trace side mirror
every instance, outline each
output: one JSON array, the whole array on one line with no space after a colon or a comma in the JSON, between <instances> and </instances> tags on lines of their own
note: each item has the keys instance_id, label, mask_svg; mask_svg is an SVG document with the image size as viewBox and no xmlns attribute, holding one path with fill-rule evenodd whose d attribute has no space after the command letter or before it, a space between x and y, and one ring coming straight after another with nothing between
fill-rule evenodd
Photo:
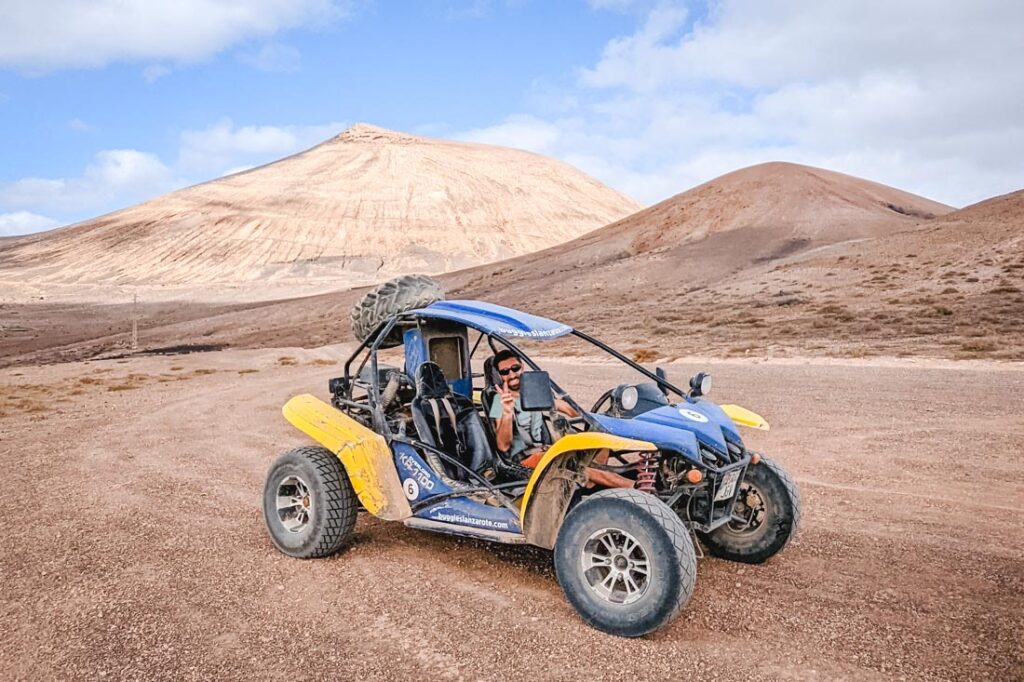
<instances>
[{"instance_id":1,"label":"side mirror","mask_svg":"<svg viewBox=\"0 0 1024 682\"><path fill-rule=\"evenodd\" d=\"M664 368L659 366L656 369L655 373L657 377L663 381L668 381L667 376L667 372ZM659 383L658 387L661 392L667 397L669 393L668 389L666 389L664 385L660 384Z\"/></svg>"},{"instance_id":2,"label":"side mirror","mask_svg":"<svg viewBox=\"0 0 1024 682\"><path fill-rule=\"evenodd\" d=\"M520 381L520 400L521 408L525 411L548 411L554 408L554 398L551 381L548 373L543 371L528 371L522 373Z\"/></svg>"}]
</instances>

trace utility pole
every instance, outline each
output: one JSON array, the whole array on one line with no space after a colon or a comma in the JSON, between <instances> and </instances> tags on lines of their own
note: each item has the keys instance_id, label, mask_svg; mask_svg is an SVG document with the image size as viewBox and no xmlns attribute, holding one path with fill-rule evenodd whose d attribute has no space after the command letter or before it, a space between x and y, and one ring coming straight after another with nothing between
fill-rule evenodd
<instances>
[{"instance_id":1,"label":"utility pole","mask_svg":"<svg viewBox=\"0 0 1024 682\"><path fill-rule=\"evenodd\" d=\"M137 293L133 293L132 322L132 327L130 345L130 349L134 351L138 346L138 325L137 302Z\"/></svg>"}]
</instances>

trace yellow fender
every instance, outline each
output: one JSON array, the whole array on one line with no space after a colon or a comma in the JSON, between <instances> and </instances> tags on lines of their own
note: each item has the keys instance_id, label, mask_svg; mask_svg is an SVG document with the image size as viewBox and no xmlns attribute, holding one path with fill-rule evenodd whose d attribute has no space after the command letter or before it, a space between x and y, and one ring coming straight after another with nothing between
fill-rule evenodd
<instances>
[{"instance_id":1,"label":"yellow fender","mask_svg":"<svg viewBox=\"0 0 1024 682\"><path fill-rule=\"evenodd\" d=\"M738 405L729 404L719 406L727 416L738 425L766 431L770 430L770 426L764 418L757 414Z\"/></svg>"},{"instance_id":2,"label":"yellow fender","mask_svg":"<svg viewBox=\"0 0 1024 682\"><path fill-rule=\"evenodd\" d=\"M532 517L528 527L527 514L541 479L558 459L572 452L601 450L606 449L613 451L657 451L657 446L651 442L636 440L601 432L571 433L562 437L548 449L534 470L528 482L520 508L520 518L522 527L530 542L541 546L552 547L564 510L569 500L565 498L552 503L552 509L537 509L543 520L539 521L536 514ZM535 527L534 521L538 521L539 527Z\"/></svg>"},{"instance_id":3,"label":"yellow fender","mask_svg":"<svg viewBox=\"0 0 1024 682\"><path fill-rule=\"evenodd\" d=\"M292 425L337 455L342 462L358 499L369 512L384 520L401 520L411 516L411 510L398 477L391 451L384 438L330 405L309 394L292 397L282 408L283 415Z\"/></svg>"}]
</instances>

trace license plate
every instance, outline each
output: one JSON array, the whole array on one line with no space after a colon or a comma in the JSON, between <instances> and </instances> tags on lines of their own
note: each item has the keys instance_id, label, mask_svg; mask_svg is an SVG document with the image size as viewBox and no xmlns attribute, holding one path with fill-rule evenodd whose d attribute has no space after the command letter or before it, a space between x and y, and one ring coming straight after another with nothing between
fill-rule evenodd
<instances>
[{"instance_id":1,"label":"license plate","mask_svg":"<svg viewBox=\"0 0 1024 682\"><path fill-rule=\"evenodd\" d=\"M742 470L738 469L726 473L722 480L719 490L715 497L716 502L729 499L733 495Z\"/></svg>"}]
</instances>

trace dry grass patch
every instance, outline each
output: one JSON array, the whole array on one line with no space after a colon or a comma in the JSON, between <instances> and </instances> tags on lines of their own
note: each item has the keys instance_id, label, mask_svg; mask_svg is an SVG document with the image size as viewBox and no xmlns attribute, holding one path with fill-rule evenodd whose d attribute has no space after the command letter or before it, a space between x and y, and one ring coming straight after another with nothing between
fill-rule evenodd
<instances>
[{"instance_id":1,"label":"dry grass patch","mask_svg":"<svg viewBox=\"0 0 1024 682\"><path fill-rule=\"evenodd\" d=\"M282 356L277 359L278 364L282 366L293 366L297 364L296 359L290 356Z\"/></svg>"},{"instance_id":2,"label":"dry grass patch","mask_svg":"<svg viewBox=\"0 0 1024 682\"><path fill-rule=\"evenodd\" d=\"M632 359L636 362L640 363L651 362L655 360L659 357L658 353L650 349L644 348L641 348L632 350Z\"/></svg>"},{"instance_id":3,"label":"dry grass patch","mask_svg":"<svg viewBox=\"0 0 1024 682\"><path fill-rule=\"evenodd\" d=\"M126 383L124 384L116 384L108 386L106 390L114 392L133 390L137 389L141 387L138 383Z\"/></svg>"},{"instance_id":4,"label":"dry grass patch","mask_svg":"<svg viewBox=\"0 0 1024 682\"><path fill-rule=\"evenodd\" d=\"M964 341L960 342L960 348L965 351L972 352L988 352L996 350L997 344L991 340L979 339L974 340Z\"/></svg>"}]
</instances>

